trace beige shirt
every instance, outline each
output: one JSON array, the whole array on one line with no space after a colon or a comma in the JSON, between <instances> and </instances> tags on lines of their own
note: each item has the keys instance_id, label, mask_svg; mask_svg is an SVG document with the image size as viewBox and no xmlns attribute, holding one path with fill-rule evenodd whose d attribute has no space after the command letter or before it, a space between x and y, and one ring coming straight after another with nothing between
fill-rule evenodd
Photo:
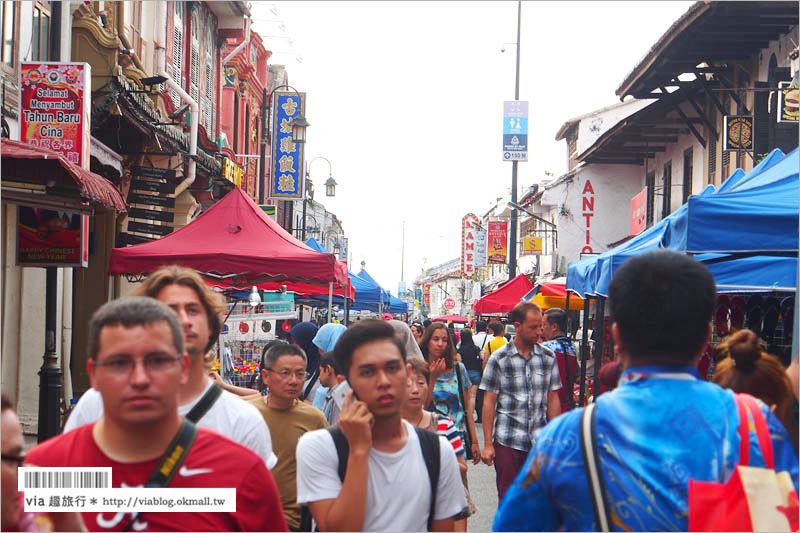
<instances>
[{"instance_id":1,"label":"beige shirt","mask_svg":"<svg viewBox=\"0 0 800 533\"><path fill-rule=\"evenodd\" d=\"M327 427L327 423L322 412L316 408L299 400L290 409L280 410L267 406L266 397L259 396L246 400L255 406L263 417L272 435L272 448L278 459L276 466L271 471L279 490L283 510L287 524L292 529L296 530L300 525L300 508L297 502L296 467L296 449L299 438L307 432Z\"/></svg>"}]
</instances>

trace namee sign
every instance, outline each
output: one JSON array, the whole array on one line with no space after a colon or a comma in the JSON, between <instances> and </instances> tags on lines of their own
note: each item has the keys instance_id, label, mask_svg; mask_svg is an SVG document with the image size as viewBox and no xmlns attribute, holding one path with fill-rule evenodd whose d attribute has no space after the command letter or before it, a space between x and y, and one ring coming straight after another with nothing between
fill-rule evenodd
<instances>
[{"instance_id":1,"label":"namee sign","mask_svg":"<svg viewBox=\"0 0 800 533\"><path fill-rule=\"evenodd\" d=\"M523 237L523 245L521 255L542 255L543 251L543 239L540 237Z\"/></svg>"},{"instance_id":2,"label":"namee sign","mask_svg":"<svg viewBox=\"0 0 800 533\"><path fill-rule=\"evenodd\" d=\"M272 126L272 140L268 194L269 198L290 199L303 199L304 195L303 163L304 143L294 143L292 136L292 122L301 112L305 116L305 93L286 92L276 91L274 95Z\"/></svg>"},{"instance_id":3,"label":"namee sign","mask_svg":"<svg viewBox=\"0 0 800 533\"><path fill-rule=\"evenodd\" d=\"M89 169L90 132L90 89L91 71L89 63L37 62L23 62L20 66L20 140L25 143L49 149L63 154L67 160L85 169Z\"/></svg>"},{"instance_id":4,"label":"namee sign","mask_svg":"<svg viewBox=\"0 0 800 533\"><path fill-rule=\"evenodd\" d=\"M21 205L18 208L17 253L17 265L28 267L88 267L88 240L89 236L88 223L88 215L75 212L58 211Z\"/></svg>"},{"instance_id":5,"label":"namee sign","mask_svg":"<svg viewBox=\"0 0 800 533\"><path fill-rule=\"evenodd\" d=\"M443 305L447 310L453 310L455 307L456 303L454 299L452 298L448 298L444 300Z\"/></svg>"},{"instance_id":6,"label":"namee sign","mask_svg":"<svg viewBox=\"0 0 800 533\"><path fill-rule=\"evenodd\" d=\"M631 199L631 212L630 235L635 236L642 232L646 227L647 201L647 186L643 190Z\"/></svg>"},{"instance_id":7,"label":"namee sign","mask_svg":"<svg viewBox=\"0 0 800 533\"><path fill-rule=\"evenodd\" d=\"M723 150L728 151L749 151L753 150L754 142L754 129L753 116L737 115L724 115L723 142Z\"/></svg>"},{"instance_id":8,"label":"namee sign","mask_svg":"<svg viewBox=\"0 0 800 533\"><path fill-rule=\"evenodd\" d=\"M475 215L471 213L466 215L462 219L461 276L467 279L472 279L476 271L477 266L476 257L476 244L477 240L476 235L480 228L480 219Z\"/></svg>"},{"instance_id":9,"label":"namee sign","mask_svg":"<svg viewBox=\"0 0 800 533\"><path fill-rule=\"evenodd\" d=\"M778 90L777 122L783 122L798 123L800 112L800 91L797 86L792 86L791 82L785 81L778 83L779 91Z\"/></svg>"},{"instance_id":10,"label":"namee sign","mask_svg":"<svg viewBox=\"0 0 800 533\"><path fill-rule=\"evenodd\" d=\"M488 263L504 264L507 263L508 251L508 221L493 221L488 223Z\"/></svg>"},{"instance_id":11,"label":"namee sign","mask_svg":"<svg viewBox=\"0 0 800 533\"><path fill-rule=\"evenodd\" d=\"M528 161L527 149L528 129L528 101L504 101L503 126L503 161Z\"/></svg>"}]
</instances>

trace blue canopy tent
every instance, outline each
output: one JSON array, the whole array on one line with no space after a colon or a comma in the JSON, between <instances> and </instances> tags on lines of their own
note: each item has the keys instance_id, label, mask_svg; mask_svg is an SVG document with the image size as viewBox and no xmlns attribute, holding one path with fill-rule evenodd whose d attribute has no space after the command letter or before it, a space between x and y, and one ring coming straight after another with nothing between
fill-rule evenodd
<instances>
[{"instance_id":1,"label":"blue canopy tent","mask_svg":"<svg viewBox=\"0 0 800 533\"><path fill-rule=\"evenodd\" d=\"M697 254L696 259L707 262L712 273L718 272L725 279L721 286L771 289L796 286L796 270L793 279L787 276L789 263L797 264L798 232L798 149L785 156L776 149L749 173L745 174L739 169L718 190L710 186L666 218L627 242L596 257L570 263L567 275L567 289L580 294L606 296L611 278L617 269L630 257L657 248L669 248L680 252ZM756 264L761 271L756 284L752 269ZM790 255L794 257L777 257L773 254ZM769 272L777 278L768 278Z\"/></svg>"},{"instance_id":2,"label":"blue canopy tent","mask_svg":"<svg viewBox=\"0 0 800 533\"><path fill-rule=\"evenodd\" d=\"M315 238L311 237L305 241L305 244L314 250L319 252L326 253L330 253L322 244L318 242Z\"/></svg>"}]
</instances>

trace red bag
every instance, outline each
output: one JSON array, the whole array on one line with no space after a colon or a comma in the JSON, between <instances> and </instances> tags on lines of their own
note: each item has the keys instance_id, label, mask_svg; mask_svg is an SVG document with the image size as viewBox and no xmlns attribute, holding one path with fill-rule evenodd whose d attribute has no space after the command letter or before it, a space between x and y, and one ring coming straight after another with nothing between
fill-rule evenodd
<instances>
[{"instance_id":1,"label":"red bag","mask_svg":"<svg viewBox=\"0 0 800 533\"><path fill-rule=\"evenodd\" d=\"M736 402L739 413L740 461L727 483L703 482L689 480L688 495L689 519L689 531L798 531L798 498L788 472L775 472L772 446L766 420L754 398L746 394L736 394ZM749 462L749 426L752 421L767 468L747 466Z\"/></svg>"}]
</instances>

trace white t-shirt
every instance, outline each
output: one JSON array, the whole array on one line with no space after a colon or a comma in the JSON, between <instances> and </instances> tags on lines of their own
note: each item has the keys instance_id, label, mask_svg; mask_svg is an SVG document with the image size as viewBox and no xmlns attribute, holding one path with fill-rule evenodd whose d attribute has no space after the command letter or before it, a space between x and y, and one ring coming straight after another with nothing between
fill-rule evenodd
<instances>
[{"instance_id":1,"label":"white t-shirt","mask_svg":"<svg viewBox=\"0 0 800 533\"><path fill-rule=\"evenodd\" d=\"M198 422L198 426L214 430L249 448L265 460L267 467L272 469L278 461L272 450L271 435L263 418L256 407L224 389L222 394L206 413ZM99 391L90 388L80 398L65 424L64 433L86 424L93 423L102 418L104 411L102 397ZM181 416L186 416L214 382L209 379L203 393L190 403L178 407L178 411Z\"/></svg>"},{"instance_id":2,"label":"white t-shirt","mask_svg":"<svg viewBox=\"0 0 800 533\"><path fill-rule=\"evenodd\" d=\"M427 526L431 494L430 483L419 440L412 424L403 420L409 438L404 448L395 453L387 453L372 449L369 456L366 513L362 531L428 531ZM297 500L299 504L337 498L342 486L338 473L338 457L335 445L329 431L322 429L306 433L300 439L296 450L297 466ZM451 445L445 438L440 436L440 470L434 519L447 519L459 513L467 506L465 493L455 454Z\"/></svg>"},{"instance_id":3,"label":"white t-shirt","mask_svg":"<svg viewBox=\"0 0 800 533\"><path fill-rule=\"evenodd\" d=\"M473 342L478 348L488 352L488 345L490 341L494 339L494 335L486 332L481 332L473 335Z\"/></svg>"}]
</instances>

